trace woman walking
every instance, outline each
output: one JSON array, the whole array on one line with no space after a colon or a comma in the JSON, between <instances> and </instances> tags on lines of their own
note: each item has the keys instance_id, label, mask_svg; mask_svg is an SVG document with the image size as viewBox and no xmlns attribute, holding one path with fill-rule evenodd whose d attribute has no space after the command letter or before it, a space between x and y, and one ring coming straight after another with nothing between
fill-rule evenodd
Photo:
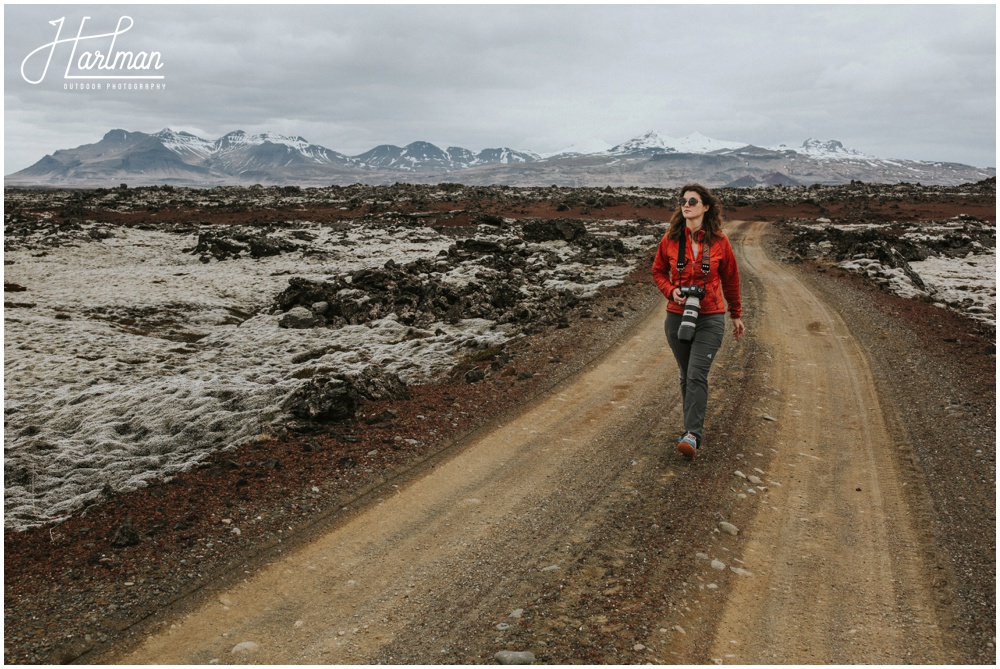
<instances>
[{"instance_id":1,"label":"woman walking","mask_svg":"<svg viewBox=\"0 0 1000 669\"><path fill-rule=\"evenodd\" d=\"M689 184L680 189L681 196L667 232L661 241L652 268L655 282L668 300L665 330L668 342L679 367L685 431L677 445L677 450L688 459L692 459L701 447L708 394L708 374L715 355L722 343L725 329L724 315L728 307L733 324L733 333L739 339L746 333L742 318L739 270L729 239L721 230L722 210L716 198L700 184Z\"/></svg>"}]
</instances>

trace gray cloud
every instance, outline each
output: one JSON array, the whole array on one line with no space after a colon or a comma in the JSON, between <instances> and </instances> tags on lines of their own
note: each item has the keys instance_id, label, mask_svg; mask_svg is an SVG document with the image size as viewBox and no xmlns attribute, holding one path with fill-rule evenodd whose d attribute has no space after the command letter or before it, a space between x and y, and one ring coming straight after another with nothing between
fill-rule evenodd
<instances>
[{"instance_id":1,"label":"gray cloud","mask_svg":"<svg viewBox=\"0 0 1000 669\"><path fill-rule=\"evenodd\" d=\"M233 129L297 134L335 150L355 155L379 143L405 144L418 139L475 149L502 145L548 153L576 142L619 142L652 128L674 136L696 131L713 137L765 145L798 144L808 137L840 140L847 146L884 157L955 161L981 166L995 166L996 88L996 8L991 5L857 5L419 6L216 5L61 6L5 6L5 173L15 172L57 149L93 142L113 127L151 132L170 126L213 139ZM88 33L111 30L123 14L136 21L124 44L163 53L167 88L157 92L66 91L61 85L68 55L57 52L45 81L34 87L21 79L20 66L27 53L55 37L49 21L65 15L64 36L75 33L86 14Z\"/></svg>"}]
</instances>

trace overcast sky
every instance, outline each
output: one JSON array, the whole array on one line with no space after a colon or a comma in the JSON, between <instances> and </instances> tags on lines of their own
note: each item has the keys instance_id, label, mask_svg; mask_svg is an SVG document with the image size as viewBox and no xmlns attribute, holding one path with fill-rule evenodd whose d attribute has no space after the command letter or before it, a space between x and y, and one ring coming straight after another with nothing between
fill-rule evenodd
<instances>
[{"instance_id":1,"label":"overcast sky","mask_svg":"<svg viewBox=\"0 0 1000 669\"><path fill-rule=\"evenodd\" d=\"M235 129L293 135L352 156L384 143L401 145L420 140L475 150L503 146L548 154L572 146L610 146L651 130L676 138L696 131L713 138L771 146L798 146L808 138L840 140L845 146L884 158L954 161L981 167L996 166L996 7L992 4L971 5L493 5L297 5L6 5L4 11L5 112L5 175L26 167L55 150L96 142L111 128L150 132L169 127L213 140ZM86 15L82 36L114 32L122 16L132 18L132 29L118 37L113 51L160 52L162 90L67 90L71 42L29 54L57 38L53 21L65 16L60 39L75 38ZM74 64L84 52L111 51L110 38L79 41Z\"/></svg>"}]
</instances>

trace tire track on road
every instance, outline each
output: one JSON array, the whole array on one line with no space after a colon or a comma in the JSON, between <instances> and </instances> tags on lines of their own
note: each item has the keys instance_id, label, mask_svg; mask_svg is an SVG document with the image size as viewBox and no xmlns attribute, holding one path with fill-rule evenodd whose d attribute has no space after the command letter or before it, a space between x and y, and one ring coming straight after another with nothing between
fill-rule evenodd
<instances>
[{"instance_id":1,"label":"tire track on road","mask_svg":"<svg viewBox=\"0 0 1000 669\"><path fill-rule=\"evenodd\" d=\"M761 243L767 222L740 223L734 235L742 262L764 282L766 296L757 337L766 340L771 351L770 384L780 392L768 410L776 420L762 432L774 454L766 479L781 483L770 487L767 500L745 532L745 567L755 576L737 581L726 603L709 655L716 661L749 664L800 663L946 663L948 659L935 612L930 573L922 558L925 539L914 526L903 488L905 484L865 355L840 316L786 269L768 258Z\"/></svg>"}]
</instances>

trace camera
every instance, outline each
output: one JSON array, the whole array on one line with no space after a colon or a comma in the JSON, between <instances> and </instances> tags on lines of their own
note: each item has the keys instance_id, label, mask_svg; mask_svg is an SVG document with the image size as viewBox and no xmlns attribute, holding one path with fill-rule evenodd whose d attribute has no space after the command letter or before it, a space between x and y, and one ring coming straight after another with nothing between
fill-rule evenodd
<instances>
[{"instance_id":1,"label":"camera","mask_svg":"<svg viewBox=\"0 0 1000 669\"><path fill-rule=\"evenodd\" d=\"M696 286L683 286L679 288L681 295L687 298L684 305L684 309L681 322L678 329L678 339L688 341L693 339L696 325L700 310L700 300L705 296L706 292L704 288Z\"/></svg>"}]
</instances>

